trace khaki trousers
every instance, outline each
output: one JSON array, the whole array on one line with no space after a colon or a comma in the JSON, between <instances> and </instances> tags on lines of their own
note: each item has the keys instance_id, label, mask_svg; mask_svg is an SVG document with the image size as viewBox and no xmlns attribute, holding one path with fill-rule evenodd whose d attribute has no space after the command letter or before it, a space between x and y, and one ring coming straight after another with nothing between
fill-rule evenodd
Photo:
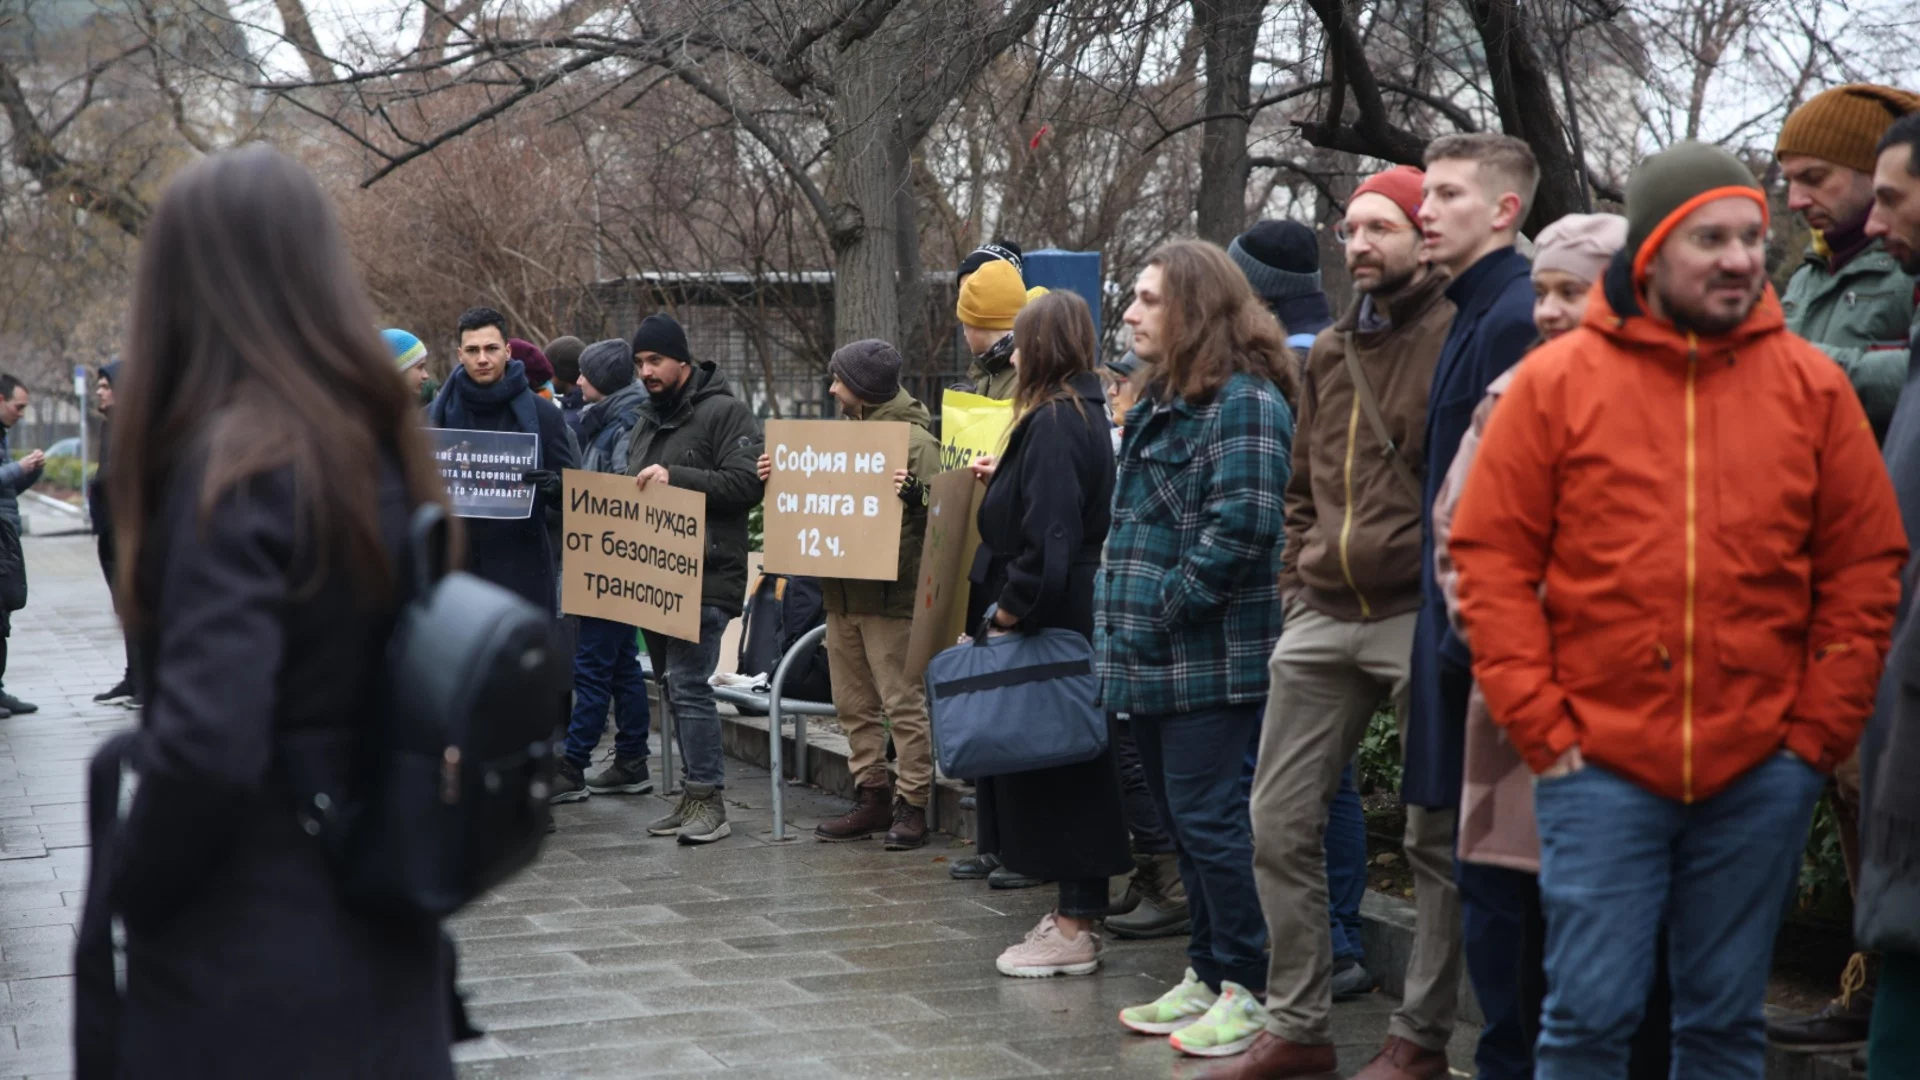
<instances>
[{"instance_id":1,"label":"khaki trousers","mask_svg":"<svg viewBox=\"0 0 1920 1080\"><path fill-rule=\"evenodd\" d=\"M889 723L897 755L898 793L910 805L926 807L933 775L929 720L923 681L909 677L905 668L912 619L872 614L842 615L827 614L827 639L833 702L850 747L850 768L857 784L879 785L888 778L885 752Z\"/></svg>"},{"instance_id":2,"label":"khaki trousers","mask_svg":"<svg viewBox=\"0 0 1920 1080\"><path fill-rule=\"evenodd\" d=\"M1295 602L1270 663L1271 684L1252 794L1256 878L1272 944L1266 999L1274 1035L1300 1044L1332 1043L1331 944L1327 928L1328 889L1325 870L1324 831L1340 773L1356 752L1376 705L1390 693L1404 740L1415 613L1371 622L1343 622ZM1462 907L1453 877L1454 813L1409 806L1404 847L1415 876L1417 921L1404 1001L1391 1020L1389 1032L1430 1049L1444 1049L1455 1028L1462 963Z\"/></svg>"}]
</instances>

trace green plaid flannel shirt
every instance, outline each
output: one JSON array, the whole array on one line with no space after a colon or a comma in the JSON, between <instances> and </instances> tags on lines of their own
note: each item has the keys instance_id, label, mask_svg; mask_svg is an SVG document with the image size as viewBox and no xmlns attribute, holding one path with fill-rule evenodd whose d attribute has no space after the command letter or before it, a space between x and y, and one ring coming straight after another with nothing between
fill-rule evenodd
<instances>
[{"instance_id":1,"label":"green plaid flannel shirt","mask_svg":"<svg viewBox=\"0 0 1920 1080\"><path fill-rule=\"evenodd\" d=\"M1105 709L1144 716L1176 714L1265 701L1268 688L1268 660L1280 633L1283 615L1277 583L1284 539L1284 494L1291 472L1292 411L1273 383L1239 372L1206 404L1197 407L1177 398L1168 404L1147 397L1128 415L1104 563L1096 585L1096 650Z\"/></svg>"}]
</instances>

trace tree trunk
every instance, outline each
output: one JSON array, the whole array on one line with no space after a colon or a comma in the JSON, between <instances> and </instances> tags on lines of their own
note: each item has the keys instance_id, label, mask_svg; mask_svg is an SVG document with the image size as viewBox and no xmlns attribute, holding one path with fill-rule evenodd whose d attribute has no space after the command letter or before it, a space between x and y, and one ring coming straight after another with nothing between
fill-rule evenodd
<instances>
[{"instance_id":1,"label":"tree trunk","mask_svg":"<svg viewBox=\"0 0 1920 1080\"><path fill-rule=\"evenodd\" d=\"M883 33L856 43L843 54L837 66L840 82L835 100L829 189L838 220L828 227L835 258L834 345L870 338L899 343L901 326L898 280L900 248L895 234L898 209L897 193L908 177L896 168L906 157L895 152L898 124L895 105L897 61Z\"/></svg>"},{"instance_id":2,"label":"tree trunk","mask_svg":"<svg viewBox=\"0 0 1920 1080\"><path fill-rule=\"evenodd\" d=\"M1224 246L1243 230L1246 223L1246 190L1250 169L1247 139L1250 126L1251 74L1265 0L1190 0L1194 25L1203 40L1206 86L1202 115L1208 118L1203 125L1199 185L1196 199L1197 235Z\"/></svg>"},{"instance_id":3,"label":"tree trunk","mask_svg":"<svg viewBox=\"0 0 1920 1080\"><path fill-rule=\"evenodd\" d=\"M1482 40L1503 130L1529 143L1540 167L1540 185L1523 231L1530 236L1566 214L1582 212L1587 205L1584 170L1569 147L1554 98L1551 79L1531 40L1532 28L1523 11L1511 0L1466 0Z\"/></svg>"}]
</instances>

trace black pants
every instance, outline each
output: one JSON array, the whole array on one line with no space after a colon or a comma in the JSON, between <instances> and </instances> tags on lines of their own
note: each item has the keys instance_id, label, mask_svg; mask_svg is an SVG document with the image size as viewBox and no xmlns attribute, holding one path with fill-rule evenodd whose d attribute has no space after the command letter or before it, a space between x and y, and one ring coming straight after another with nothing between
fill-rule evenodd
<instances>
[{"instance_id":1,"label":"black pants","mask_svg":"<svg viewBox=\"0 0 1920 1080\"><path fill-rule=\"evenodd\" d=\"M1058 901L1057 910L1060 915L1077 918L1099 918L1105 914L1109 903L1108 880L1104 878L1065 880L1058 882Z\"/></svg>"},{"instance_id":2,"label":"black pants","mask_svg":"<svg viewBox=\"0 0 1920 1080\"><path fill-rule=\"evenodd\" d=\"M96 548L99 562L112 597L117 601L116 560L115 546L111 535L97 535ZM132 648L130 639L125 636L123 623L123 646L124 662L122 683L130 687L133 683L133 671L131 666ZM4 662L0 659L0 672L4 671Z\"/></svg>"},{"instance_id":3,"label":"black pants","mask_svg":"<svg viewBox=\"0 0 1920 1080\"><path fill-rule=\"evenodd\" d=\"M1116 717L1114 747L1122 785L1124 811L1134 853L1145 855L1174 853L1174 841L1161 818L1142 763L1130 720Z\"/></svg>"}]
</instances>

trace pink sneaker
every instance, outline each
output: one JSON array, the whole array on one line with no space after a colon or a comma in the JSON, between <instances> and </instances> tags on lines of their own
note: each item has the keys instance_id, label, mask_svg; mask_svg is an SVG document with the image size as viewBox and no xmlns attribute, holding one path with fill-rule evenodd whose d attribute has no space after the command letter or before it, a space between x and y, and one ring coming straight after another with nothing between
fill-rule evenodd
<instances>
[{"instance_id":1,"label":"pink sneaker","mask_svg":"<svg viewBox=\"0 0 1920 1080\"><path fill-rule=\"evenodd\" d=\"M1099 937L1090 930L1073 939L1066 938L1053 912L1043 917L1022 942L1004 951L996 961L997 969L1004 975L1023 978L1045 977L1055 975L1085 975L1094 973L1099 968L1101 947Z\"/></svg>"}]
</instances>

